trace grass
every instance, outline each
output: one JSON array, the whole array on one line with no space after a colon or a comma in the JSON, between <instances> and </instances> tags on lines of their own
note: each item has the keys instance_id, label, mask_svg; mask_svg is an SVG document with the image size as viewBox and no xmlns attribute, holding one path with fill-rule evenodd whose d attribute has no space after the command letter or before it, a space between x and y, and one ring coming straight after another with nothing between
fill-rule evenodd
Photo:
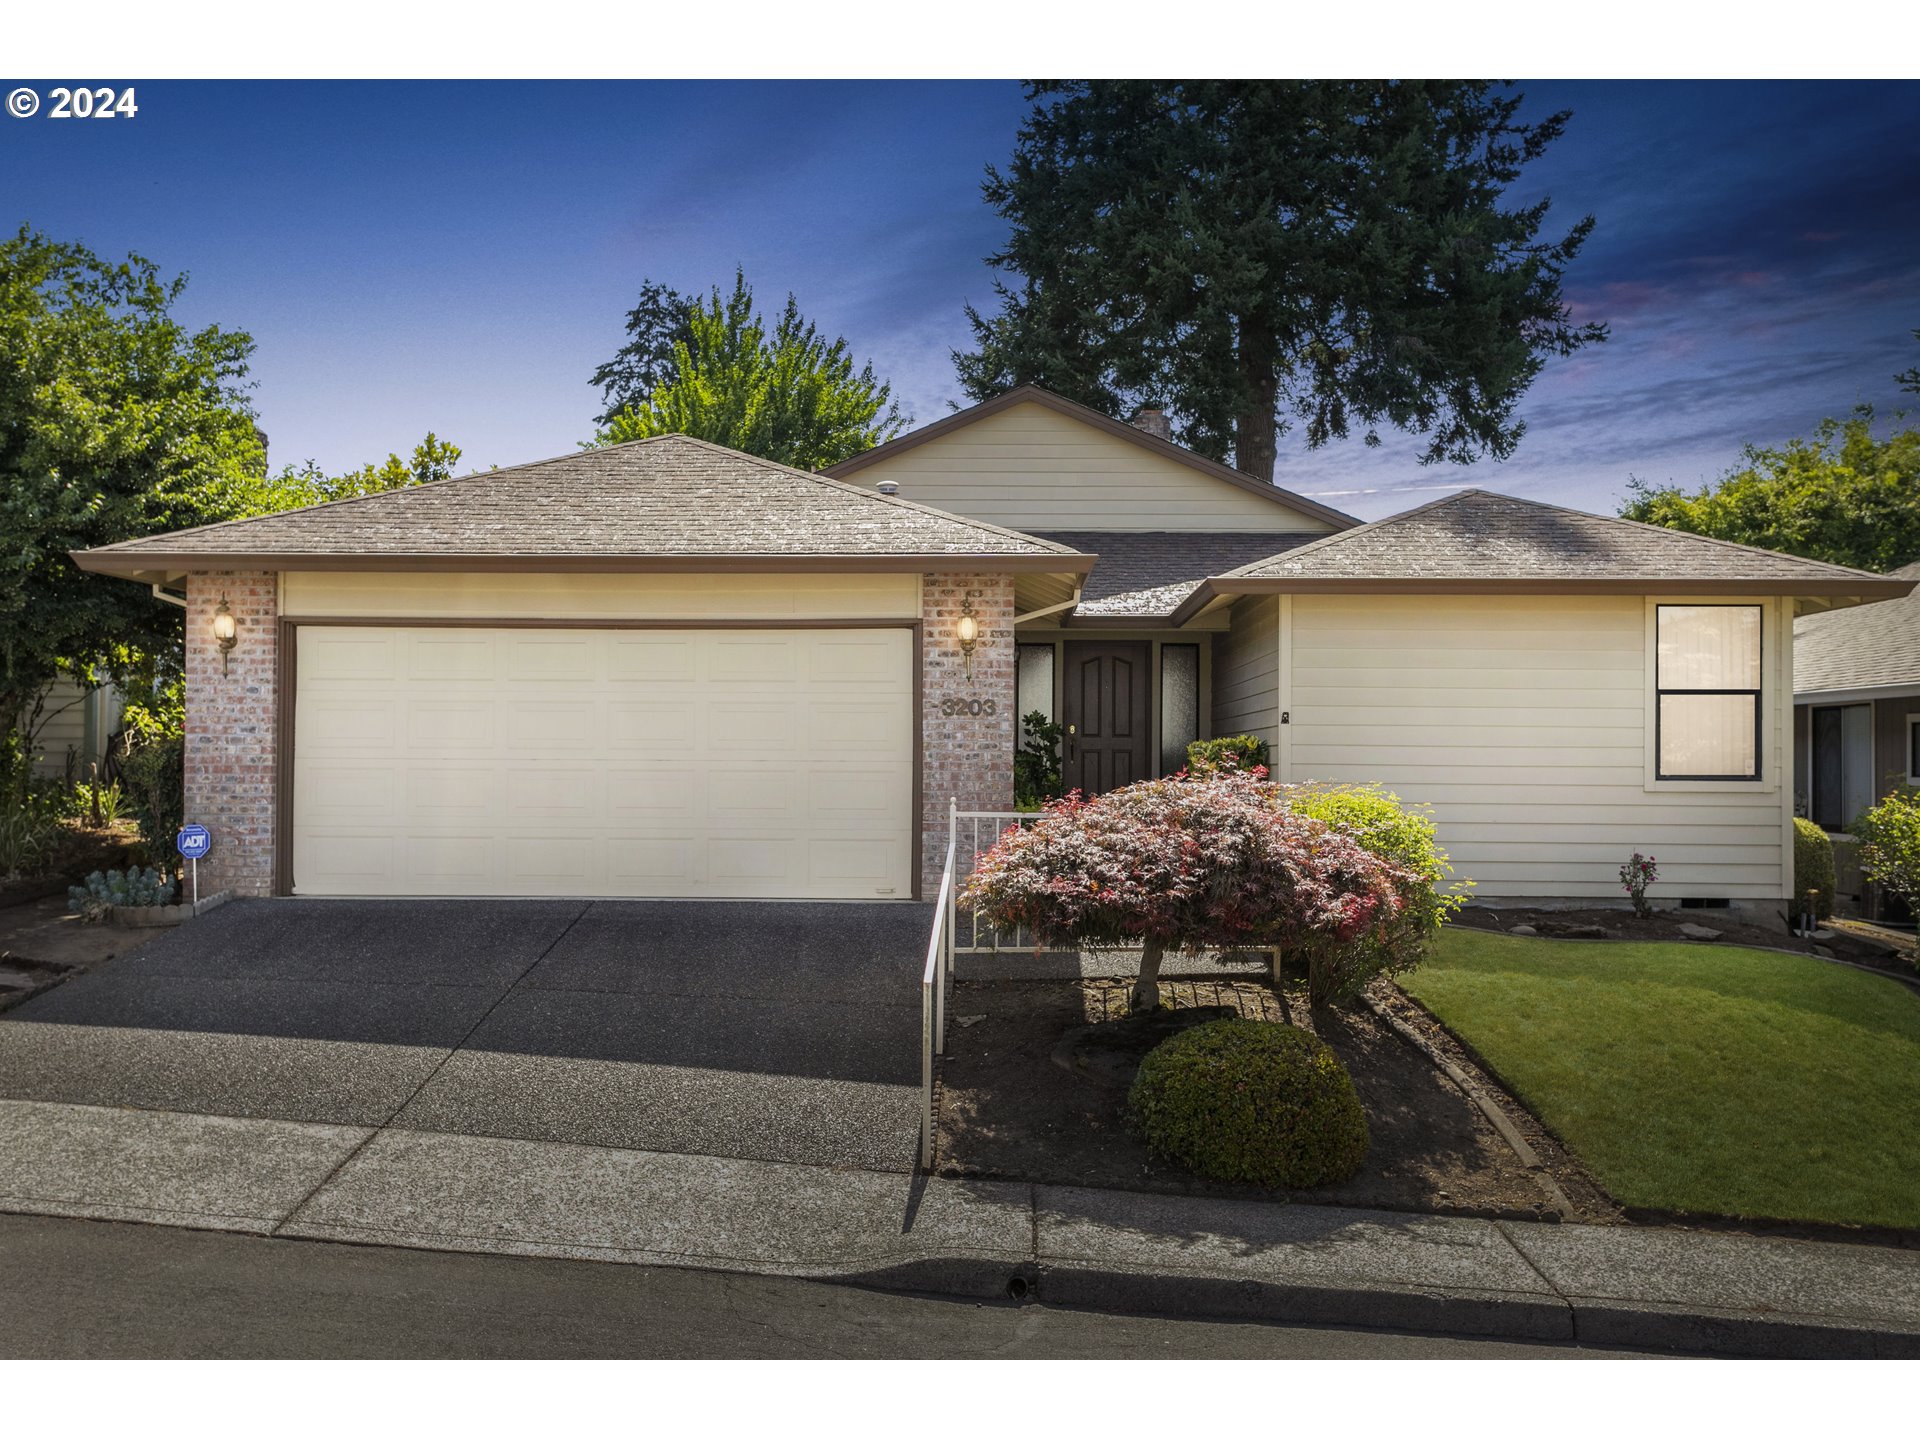
<instances>
[{"instance_id":1,"label":"grass","mask_svg":"<svg viewBox=\"0 0 1920 1440\"><path fill-rule=\"evenodd\" d=\"M1920 1228L1920 994L1888 979L1806 957L1714 945L1554 942L1449 927L1428 964L1401 979L1402 986L1472 1046L1526 1104L1573 1149L1614 1197L1626 1205L1732 1216Z\"/></svg>"}]
</instances>

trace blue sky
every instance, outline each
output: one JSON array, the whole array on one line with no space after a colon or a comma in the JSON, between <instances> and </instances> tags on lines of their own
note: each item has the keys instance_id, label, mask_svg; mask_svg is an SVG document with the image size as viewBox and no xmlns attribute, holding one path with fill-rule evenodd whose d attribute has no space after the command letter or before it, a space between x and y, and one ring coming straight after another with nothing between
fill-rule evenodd
<instances>
[{"instance_id":1,"label":"blue sky","mask_svg":"<svg viewBox=\"0 0 1920 1440\"><path fill-rule=\"evenodd\" d=\"M1025 105L1015 82L468 84L149 83L133 120L0 119L0 219L191 273L185 317L246 328L258 339L256 400L277 464L310 458L337 470L407 447L431 427L485 466L560 454L588 435L599 400L587 377L621 342L621 319L642 276L694 290L745 271L768 304L794 290L806 312L872 359L919 421L938 419L959 396L947 352L967 339L962 303L987 304L999 224L978 195L983 166L1006 157ZM1549 366L1522 407L1531 428L1510 462L1422 468L1410 443L1283 450L1277 480L1371 519L1467 483L1610 512L1630 475L1696 484L1725 470L1745 442L1775 443L1861 401L1894 406L1892 375L1920 357L1920 84L1524 83L1532 107L1573 109L1570 131L1515 194L1552 196L1561 226L1591 211L1599 226L1566 284L1578 316L1611 322L1611 342Z\"/></svg>"}]
</instances>

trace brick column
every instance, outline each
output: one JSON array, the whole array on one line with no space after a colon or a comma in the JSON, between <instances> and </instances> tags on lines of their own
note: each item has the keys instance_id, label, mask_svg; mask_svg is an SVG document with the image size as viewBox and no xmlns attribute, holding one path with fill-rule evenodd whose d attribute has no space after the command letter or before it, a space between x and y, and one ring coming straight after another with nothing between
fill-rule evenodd
<instances>
[{"instance_id":1,"label":"brick column","mask_svg":"<svg viewBox=\"0 0 1920 1440\"><path fill-rule=\"evenodd\" d=\"M197 572L187 577L185 712L185 819L205 825L212 834L212 852L200 866L200 895L227 888L255 896L272 894L275 852L277 753L277 576L269 571ZM237 621L237 641L225 662L213 635L213 619L223 596Z\"/></svg>"},{"instance_id":2,"label":"brick column","mask_svg":"<svg viewBox=\"0 0 1920 1440\"><path fill-rule=\"evenodd\" d=\"M947 842L949 799L957 796L962 810L1011 810L1013 799L1013 760L1016 724L1014 590L1012 576L989 574L930 574L923 576L922 763L923 834L922 853L922 898L933 900L939 886ZM980 638L972 657L971 680L954 631L966 600L970 600L980 624Z\"/></svg>"}]
</instances>

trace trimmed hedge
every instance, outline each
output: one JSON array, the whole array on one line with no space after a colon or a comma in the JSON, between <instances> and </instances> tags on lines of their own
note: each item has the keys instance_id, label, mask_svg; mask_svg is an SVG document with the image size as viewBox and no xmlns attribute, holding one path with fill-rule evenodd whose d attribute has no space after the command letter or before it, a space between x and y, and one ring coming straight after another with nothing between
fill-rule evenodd
<instances>
[{"instance_id":1,"label":"trimmed hedge","mask_svg":"<svg viewBox=\"0 0 1920 1440\"><path fill-rule=\"evenodd\" d=\"M1235 770L1247 770L1268 765L1268 748L1265 741L1254 735L1244 734L1191 742L1187 750L1188 773L1198 778Z\"/></svg>"},{"instance_id":2,"label":"trimmed hedge","mask_svg":"<svg viewBox=\"0 0 1920 1440\"><path fill-rule=\"evenodd\" d=\"M1370 1145L1366 1118L1347 1070L1325 1043L1306 1031L1275 1023L1229 1019L1196 1026L1159 1044L1142 1062L1128 1097L1133 1115L1150 1148L1159 1155L1211 1179L1296 1189L1336 1183L1357 1172Z\"/></svg>"},{"instance_id":3,"label":"trimmed hedge","mask_svg":"<svg viewBox=\"0 0 1920 1440\"><path fill-rule=\"evenodd\" d=\"M1836 886L1836 868L1831 836L1808 818L1794 817L1794 862L1795 884L1791 910L1796 917L1804 919L1809 891L1819 891L1814 918L1823 920L1832 916Z\"/></svg>"}]
</instances>

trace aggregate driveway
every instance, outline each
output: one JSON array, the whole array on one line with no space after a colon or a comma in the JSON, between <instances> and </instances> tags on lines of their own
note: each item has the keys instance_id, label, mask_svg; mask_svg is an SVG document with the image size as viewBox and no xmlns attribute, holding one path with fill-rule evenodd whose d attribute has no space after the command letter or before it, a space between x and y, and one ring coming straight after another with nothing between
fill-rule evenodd
<instances>
[{"instance_id":1,"label":"aggregate driveway","mask_svg":"<svg viewBox=\"0 0 1920 1440\"><path fill-rule=\"evenodd\" d=\"M932 910L906 903L326 900L236 901L7 1013L0 1021L0 1097L453 1133L909 1171L917 1138L919 965Z\"/></svg>"}]
</instances>

